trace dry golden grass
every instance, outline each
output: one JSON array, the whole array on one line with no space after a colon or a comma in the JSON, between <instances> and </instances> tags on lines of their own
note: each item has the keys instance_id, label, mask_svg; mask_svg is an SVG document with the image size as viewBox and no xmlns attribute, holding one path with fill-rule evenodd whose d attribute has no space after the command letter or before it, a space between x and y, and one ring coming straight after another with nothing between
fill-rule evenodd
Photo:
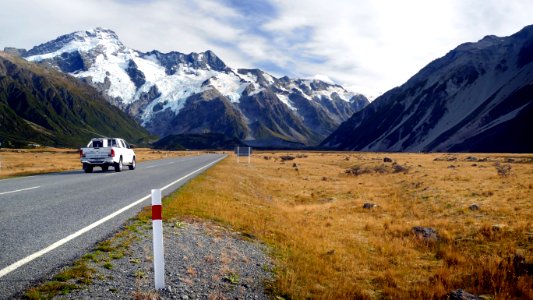
<instances>
[{"instance_id":1,"label":"dry golden grass","mask_svg":"<svg viewBox=\"0 0 533 300\"><path fill-rule=\"evenodd\" d=\"M512 155L511 174L505 177L499 176L494 165L497 160L506 165L509 155L459 154L301 153L255 153L250 164L237 164L234 157L229 157L166 199L164 205L164 219L179 216L194 216L216 220L273 246L277 279L272 288L274 294L287 298L358 299L427 299L443 297L452 290L461 288L471 293L489 296L496 299L533 298L533 200L533 155ZM411 234L413 226L427 226L436 229L441 237L438 241L424 241ZM394 173L392 163L383 163L385 155L406 168L407 172ZM355 166L368 172L356 176L344 172ZM488 157L488 161L469 161L467 156ZM371 210L361 208L367 201L379 206ZM294 160L282 162L280 157L286 155L298 156ZM468 208L475 202L481 209L474 212ZM457 157L455 161L434 161L448 157Z\"/></svg>"},{"instance_id":2,"label":"dry golden grass","mask_svg":"<svg viewBox=\"0 0 533 300\"><path fill-rule=\"evenodd\" d=\"M77 149L49 148L39 148L37 149L0 149L0 178L29 175L72 170L81 170L81 164L79 160L79 154ZM174 151L163 151L144 148L135 149L138 162L160 159L170 157L174 157L190 155L196 155L198 152Z\"/></svg>"}]
</instances>

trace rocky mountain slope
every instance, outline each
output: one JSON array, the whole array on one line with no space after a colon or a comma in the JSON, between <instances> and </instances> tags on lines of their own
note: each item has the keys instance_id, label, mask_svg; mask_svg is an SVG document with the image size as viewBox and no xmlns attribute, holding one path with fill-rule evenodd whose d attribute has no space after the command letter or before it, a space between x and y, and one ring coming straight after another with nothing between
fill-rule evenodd
<instances>
[{"instance_id":1,"label":"rocky mountain slope","mask_svg":"<svg viewBox=\"0 0 533 300\"><path fill-rule=\"evenodd\" d=\"M109 101L134 117L151 132L162 137L170 134L215 132L238 138L251 145L262 146L300 146L316 144L336 129L338 125L369 103L364 96L349 92L340 86L316 80L292 80L287 77L276 78L258 69L232 69L212 52L184 54L177 52L163 53L154 50L146 53L126 48L112 30L98 28L65 35L29 50L11 49L33 62L44 63L88 82L106 95Z\"/></svg>"},{"instance_id":2,"label":"rocky mountain slope","mask_svg":"<svg viewBox=\"0 0 533 300\"><path fill-rule=\"evenodd\" d=\"M321 144L324 148L334 149L375 151L460 151L483 152L533 152L533 140L528 132L533 128L533 26L529 26L509 37L488 36L476 43L465 43L429 64L404 84L391 90L375 100L363 110L356 113Z\"/></svg>"},{"instance_id":3,"label":"rocky mountain slope","mask_svg":"<svg viewBox=\"0 0 533 300\"><path fill-rule=\"evenodd\" d=\"M92 87L70 76L50 68L28 62L18 57L0 51L0 141L3 147L23 147L31 143L55 146L62 146L79 147L85 145L89 139L95 136L121 136L134 143L147 143L150 135L129 116L117 108L111 105Z\"/></svg>"}]
</instances>

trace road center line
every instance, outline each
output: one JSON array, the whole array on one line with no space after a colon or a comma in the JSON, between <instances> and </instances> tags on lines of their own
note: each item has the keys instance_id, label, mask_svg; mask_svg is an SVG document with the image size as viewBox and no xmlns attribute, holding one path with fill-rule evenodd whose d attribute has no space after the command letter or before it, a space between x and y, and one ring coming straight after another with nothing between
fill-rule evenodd
<instances>
[{"instance_id":1,"label":"road center line","mask_svg":"<svg viewBox=\"0 0 533 300\"><path fill-rule=\"evenodd\" d=\"M35 189L40 188L40 186L37 186L33 187L21 189L5 192L0 192L0 195L15 193L23 191L31 190Z\"/></svg>"},{"instance_id":2,"label":"road center line","mask_svg":"<svg viewBox=\"0 0 533 300\"><path fill-rule=\"evenodd\" d=\"M42 256L89 231L129 209L137 205L150 198L151 194L148 194L142 198L126 206L103 218L54 243L45 248L30 255L0 270L0 278L6 275L24 265ZM224 156L180 178L161 188L162 191L200 171L205 169L225 158Z\"/></svg>"}]
</instances>

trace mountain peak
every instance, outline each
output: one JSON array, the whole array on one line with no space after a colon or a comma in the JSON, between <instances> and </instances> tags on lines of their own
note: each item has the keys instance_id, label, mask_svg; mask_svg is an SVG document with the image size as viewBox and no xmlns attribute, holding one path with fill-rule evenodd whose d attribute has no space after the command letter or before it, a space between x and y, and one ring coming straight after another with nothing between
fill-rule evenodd
<instances>
[{"instance_id":1,"label":"mountain peak","mask_svg":"<svg viewBox=\"0 0 533 300\"><path fill-rule=\"evenodd\" d=\"M210 66L211 69L218 71L223 71L227 69L227 67L225 63L212 51L211 50L207 50L207 51L199 53L198 56L198 60L199 60Z\"/></svg>"},{"instance_id":2,"label":"mountain peak","mask_svg":"<svg viewBox=\"0 0 533 300\"><path fill-rule=\"evenodd\" d=\"M476 51L480 50L499 45L506 39L504 38L498 37L494 35L488 35L483 38L477 42L470 42L464 43L456 47L455 51L466 52Z\"/></svg>"},{"instance_id":3,"label":"mountain peak","mask_svg":"<svg viewBox=\"0 0 533 300\"><path fill-rule=\"evenodd\" d=\"M27 51L24 56L33 61L39 61L57 56L63 53L68 53L78 51L89 51L95 48L100 47L113 52L119 50L126 49L120 41L116 33L112 30L100 27L97 28L75 32L61 36L52 41L39 45Z\"/></svg>"},{"instance_id":4,"label":"mountain peak","mask_svg":"<svg viewBox=\"0 0 533 300\"><path fill-rule=\"evenodd\" d=\"M117 34L114 31L108 28L101 27L97 27L92 29L87 30L87 32L101 33L100 32L106 33Z\"/></svg>"},{"instance_id":5,"label":"mountain peak","mask_svg":"<svg viewBox=\"0 0 533 300\"><path fill-rule=\"evenodd\" d=\"M72 35L76 35L81 38L84 39L91 39L108 40L115 41L119 43L121 43L119 39L117 34L112 30L107 28L97 27L95 28L84 31L80 31L72 33Z\"/></svg>"},{"instance_id":6,"label":"mountain peak","mask_svg":"<svg viewBox=\"0 0 533 300\"><path fill-rule=\"evenodd\" d=\"M174 74L179 64L183 64L194 68L198 68L206 70L210 69L216 71L222 72L228 69L224 62L210 50L198 53L194 52L187 54L175 51L164 53L157 50L153 50L141 55L146 57L151 56L156 58L162 66L166 67L166 72L170 75Z\"/></svg>"}]
</instances>

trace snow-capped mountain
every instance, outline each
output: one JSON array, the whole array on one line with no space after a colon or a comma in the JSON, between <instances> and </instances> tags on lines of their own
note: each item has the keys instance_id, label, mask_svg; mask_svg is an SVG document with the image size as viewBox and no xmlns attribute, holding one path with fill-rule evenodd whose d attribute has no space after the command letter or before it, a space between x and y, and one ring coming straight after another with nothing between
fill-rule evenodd
<instances>
[{"instance_id":1,"label":"snow-capped mountain","mask_svg":"<svg viewBox=\"0 0 533 300\"><path fill-rule=\"evenodd\" d=\"M533 127L533 24L509 37L488 36L476 43L462 44L441 58L432 62L400 87L391 90L375 100L363 110L355 114L323 142L322 147L349 150L382 151L465 151L488 152L533 152L533 140L530 132Z\"/></svg>"},{"instance_id":2,"label":"snow-capped mountain","mask_svg":"<svg viewBox=\"0 0 533 300\"><path fill-rule=\"evenodd\" d=\"M276 78L258 69L231 69L211 51L200 53L183 54L178 52L163 53L154 50L146 53L126 48L112 30L99 28L65 35L29 50L20 52L29 61L48 64L89 83L106 95L109 101L134 117L150 131L162 137L171 134L216 132L239 138L252 145L269 146L313 145L318 143L355 112L361 109L369 103L364 96L350 92L339 86L316 80L293 80L286 77Z\"/></svg>"}]
</instances>

